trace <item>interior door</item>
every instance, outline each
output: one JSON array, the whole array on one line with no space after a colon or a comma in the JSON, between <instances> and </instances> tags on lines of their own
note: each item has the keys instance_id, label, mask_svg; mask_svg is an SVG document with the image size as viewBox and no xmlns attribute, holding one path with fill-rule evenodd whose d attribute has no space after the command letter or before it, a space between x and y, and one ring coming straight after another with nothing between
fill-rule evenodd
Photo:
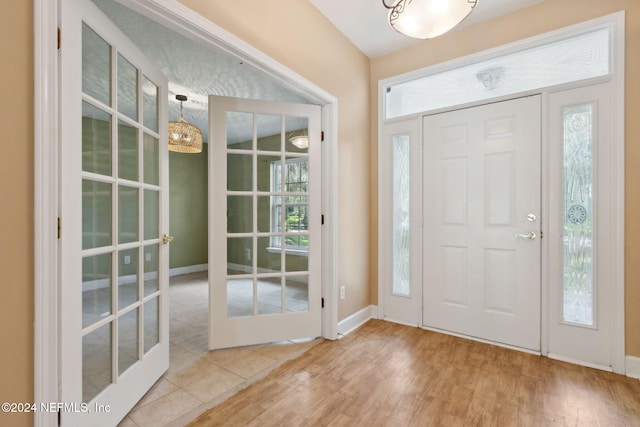
<instances>
[{"instance_id":1,"label":"interior door","mask_svg":"<svg viewBox=\"0 0 640 427\"><path fill-rule=\"evenodd\" d=\"M424 223L423 283L424 289L423 320L425 326L536 351L540 351L540 279L541 275L540 216L540 96L519 99L423 117L424 151L423 201Z\"/></svg>"},{"instance_id":2,"label":"interior door","mask_svg":"<svg viewBox=\"0 0 640 427\"><path fill-rule=\"evenodd\" d=\"M60 204L61 208L60 273L61 402L72 405L61 411L61 425L112 426L117 424L169 366L168 317L168 247L163 244L162 232L168 230L167 79L89 0L61 0L61 51Z\"/></svg>"},{"instance_id":3,"label":"interior door","mask_svg":"<svg viewBox=\"0 0 640 427\"><path fill-rule=\"evenodd\" d=\"M209 201L210 329L209 348L213 349L316 336L321 335L321 186L320 107L313 105L289 104L211 96L209 100L210 121L209 176Z\"/></svg>"}]
</instances>

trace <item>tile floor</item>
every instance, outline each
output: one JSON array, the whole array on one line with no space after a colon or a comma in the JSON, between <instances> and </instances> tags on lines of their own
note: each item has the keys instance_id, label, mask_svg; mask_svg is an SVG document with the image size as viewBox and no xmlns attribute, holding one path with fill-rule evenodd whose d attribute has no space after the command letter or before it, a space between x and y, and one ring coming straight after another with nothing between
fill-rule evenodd
<instances>
[{"instance_id":1,"label":"tile floor","mask_svg":"<svg viewBox=\"0 0 640 427\"><path fill-rule=\"evenodd\" d=\"M182 426L193 420L199 415L264 376L287 360L294 358L315 345L320 340L275 343L268 345L247 347L209 352L207 349L208 295L206 272L172 277L170 289L170 368L132 410L120 424L121 427L140 426Z\"/></svg>"}]
</instances>

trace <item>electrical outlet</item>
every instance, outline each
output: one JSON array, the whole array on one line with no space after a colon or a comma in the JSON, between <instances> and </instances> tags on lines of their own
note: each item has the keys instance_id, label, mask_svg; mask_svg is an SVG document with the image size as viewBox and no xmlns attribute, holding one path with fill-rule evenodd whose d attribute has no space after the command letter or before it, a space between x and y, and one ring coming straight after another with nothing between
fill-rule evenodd
<instances>
[{"instance_id":1,"label":"electrical outlet","mask_svg":"<svg viewBox=\"0 0 640 427\"><path fill-rule=\"evenodd\" d=\"M131 257L129 255L125 255L124 258L124 264L129 265L131 261Z\"/></svg>"},{"instance_id":2,"label":"electrical outlet","mask_svg":"<svg viewBox=\"0 0 640 427\"><path fill-rule=\"evenodd\" d=\"M346 289L347 288L343 285L341 286L340 287L340 298L341 300L345 299Z\"/></svg>"}]
</instances>

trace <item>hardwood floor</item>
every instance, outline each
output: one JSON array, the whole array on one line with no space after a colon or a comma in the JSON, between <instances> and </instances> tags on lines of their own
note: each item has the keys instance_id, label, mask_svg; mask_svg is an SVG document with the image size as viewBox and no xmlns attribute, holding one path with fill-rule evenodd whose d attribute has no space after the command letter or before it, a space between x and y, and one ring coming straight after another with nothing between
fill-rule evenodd
<instances>
[{"instance_id":1,"label":"hardwood floor","mask_svg":"<svg viewBox=\"0 0 640 427\"><path fill-rule=\"evenodd\" d=\"M266 377L197 418L190 426L298 426L302 425L365 426L640 426L640 381L622 376L433 332L376 320L372 320L340 341L323 341L296 359L286 363Z\"/></svg>"}]
</instances>

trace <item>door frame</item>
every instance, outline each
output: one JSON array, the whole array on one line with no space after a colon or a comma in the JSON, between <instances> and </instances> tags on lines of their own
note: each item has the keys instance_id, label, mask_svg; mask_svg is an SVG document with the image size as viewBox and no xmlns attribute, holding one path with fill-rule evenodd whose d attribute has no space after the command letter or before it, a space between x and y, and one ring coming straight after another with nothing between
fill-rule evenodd
<instances>
[{"instance_id":1,"label":"door frame","mask_svg":"<svg viewBox=\"0 0 640 427\"><path fill-rule=\"evenodd\" d=\"M58 47L59 7L58 1L34 0L34 132L34 299L35 307L34 330L34 402L59 402L59 297L58 219L60 210L59 195L59 116L60 100ZM322 129L326 137L322 147L322 210L326 220L322 228L323 249L322 254L322 294L325 304L322 314L322 336L328 339L337 339L338 307L338 194L337 172L338 168L338 98L175 0L119 0L122 4L212 49L220 50L270 76L284 86L322 107ZM34 420L36 426L57 426L57 413L36 412Z\"/></svg>"},{"instance_id":2,"label":"door frame","mask_svg":"<svg viewBox=\"0 0 640 427\"><path fill-rule=\"evenodd\" d=\"M624 142L624 68L625 12L621 11L595 19L542 34L417 70L378 81L378 192L379 196L378 209L379 222L378 265L379 284L378 289L378 318L384 318L386 299L390 268L384 260L391 259L389 243L383 239L391 234L384 228L390 225L389 208L381 203L389 198L384 196L389 190L390 181L388 157L380 155L384 150L382 137L386 125L405 122L420 121L424 115L444 112L496 102L534 94L542 94L542 183L541 218L548 218L551 211L549 195L549 161L550 151L548 115L548 93L557 92L607 82L611 82L613 89L611 96L611 161L610 192L613 211L611 223L606 226L612 240L612 251L609 255L611 294L610 312L611 320L610 336L611 340L612 370L617 373L625 374L624 267ZM426 76L451 70L535 46L539 46L599 28L608 28L611 32L611 71L609 75L578 82L572 82L551 87L511 94L493 98L389 119L385 119L385 95L387 87ZM549 355L549 299L551 297L549 259L556 255L548 239L542 241L541 276L541 354ZM422 325L422 315L417 321ZM576 364L581 361L570 360Z\"/></svg>"}]
</instances>

